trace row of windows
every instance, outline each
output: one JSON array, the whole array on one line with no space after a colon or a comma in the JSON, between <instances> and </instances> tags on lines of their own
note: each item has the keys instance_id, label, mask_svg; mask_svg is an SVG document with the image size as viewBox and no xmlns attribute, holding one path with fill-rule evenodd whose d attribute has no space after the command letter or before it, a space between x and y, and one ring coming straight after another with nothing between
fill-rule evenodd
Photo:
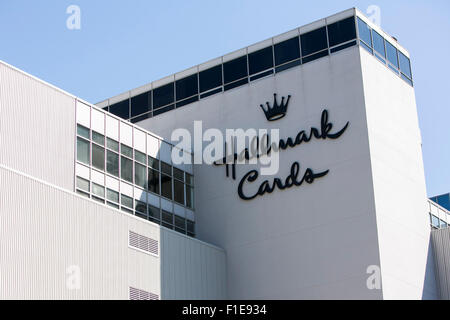
<instances>
[{"instance_id":1,"label":"row of windows","mask_svg":"<svg viewBox=\"0 0 450 320\"><path fill-rule=\"evenodd\" d=\"M77 161L89 165L96 169L135 185L145 190L162 196L188 208L193 208L194 202L193 193L194 195L193 177L192 175L157 159L156 159L130 147L104 136L80 125L77 125Z\"/></svg>"},{"instance_id":2,"label":"row of windows","mask_svg":"<svg viewBox=\"0 0 450 320\"><path fill-rule=\"evenodd\" d=\"M181 107L198 100L220 92L229 90L266 76L315 60L351 46L356 45L356 37L355 18L351 17L334 23L270 46L184 78L114 104L104 109L124 119L129 119L134 123L170 110Z\"/></svg>"},{"instance_id":3,"label":"row of windows","mask_svg":"<svg viewBox=\"0 0 450 320\"><path fill-rule=\"evenodd\" d=\"M438 229L447 228L448 226L447 222L446 222L443 220L442 220L430 213L430 223L433 229Z\"/></svg>"},{"instance_id":4,"label":"row of windows","mask_svg":"<svg viewBox=\"0 0 450 320\"><path fill-rule=\"evenodd\" d=\"M358 18L358 27L360 42L361 46L367 50L383 63L385 64L407 82L411 85L413 85L411 67L409 58L395 48L395 46L385 39L377 32L368 26L365 22Z\"/></svg>"},{"instance_id":5,"label":"row of windows","mask_svg":"<svg viewBox=\"0 0 450 320\"><path fill-rule=\"evenodd\" d=\"M80 194L107 205L135 215L143 219L145 219L181 233L194 237L195 235L195 223L188 219L183 218L165 210L160 209L145 202L133 199L133 198L102 186L80 177L76 177L76 191Z\"/></svg>"}]
</instances>

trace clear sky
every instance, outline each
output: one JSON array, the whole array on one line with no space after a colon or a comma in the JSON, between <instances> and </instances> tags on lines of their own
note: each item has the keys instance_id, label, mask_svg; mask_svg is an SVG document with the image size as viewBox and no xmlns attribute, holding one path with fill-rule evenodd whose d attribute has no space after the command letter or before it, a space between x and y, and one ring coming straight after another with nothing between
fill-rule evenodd
<instances>
[{"instance_id":1,"label":"clear sky","mask_svg":"<svg viewBox=\"0 0 450 320\"><path fill-rule=\"evenodd\" d=\"M423 141L423 150L428 196L450 192L450 80L450 0L421 1L415 0L376 1L320 0L311 1L295 0L225 0L167 0L163 1L143 0L114 1L86 0L42 0L38 1L12 0L0 0L0 59L90 102L95 103L107 98L246 46L349 8L356 7L365 12L369 5L377 5L381 10L381 27L396 38L411 54L419 118ZM67 7L73 4L81 8L81 30L70 30L66 27Z\"/></svg>"}]
</instances>

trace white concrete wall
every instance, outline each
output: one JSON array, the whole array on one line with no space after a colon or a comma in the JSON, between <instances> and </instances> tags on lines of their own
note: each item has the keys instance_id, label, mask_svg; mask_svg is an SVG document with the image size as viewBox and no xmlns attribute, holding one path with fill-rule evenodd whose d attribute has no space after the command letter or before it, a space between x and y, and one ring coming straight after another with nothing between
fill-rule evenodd
<instances>
[{"instance_id":1,"label":"white concrete wall","mask_svg":"<svg viewBox=\"0 0 450 320\"><path fill-rule=\"evenodd\" d=\"M436 296L433 282L425 284L426 273L430 242L430 232L426 191L420 133L415 100L414 89L410 86L374 57L361 48L361 60L364 88L364 97L367 113L367 119L376 212L383 286L383 298L388 299L417 299Z\"/></svg>"},{"instance_id":2,"label":"white concrete wall","mask_svg":"<svg viewBox=\"0 0 450 320\"><path fill-rule=\"evenodd\" d=\"M207 299L226 298L224 265L225 255L222 250L128 214L97 203L80 196L0 166L0 299L129 299L129 287L147 291L165 299L190 299L203 298ZM129 246L129 230L159 242L159 255L152 255ZM68 286L75 275L79 274L79 287ZM79 272L72 274L71 266L75 266ZM177 275L171 274L168 270L177 270Z\"/></svg>"},{"instance_id":3,"label":"white concrete wall","mask_svg":"<svg viewBox=\"0 0 450 320\"><path fill-rule=\"evenodd\" d=\"M313 141L280 153L281 168L276 177L286 178L293 162L299 161L303 169L310 167L317 171L329 169L330 173L312 184L273 193L250 201L241 200L236 192L239 181L247 171L258 166L237 166L237 181L225 177L225 168L206 165L195 165L196 193L195 197L197 234L200 239L223 247L227 253L228 294L231 299L254 299L339 298L382 299L382 290L369 290L366 285L368 265L379 265L378 243L367 130L359 49L355 46L333 55L226 92L144 121L137 124L169 139L174 128L186 128L193 133L193 120L202 120L204 130L208 128L280 128L280 137L294 136L302 129L309 130L310 126L320 127L320 116L323 109L328 109L336 131L349 121L350 125L346 133L338 140ZM273 93L283 96L292 95L286 118L269 124L258 105L273 100Z\"/></svg>"}]
</instances>

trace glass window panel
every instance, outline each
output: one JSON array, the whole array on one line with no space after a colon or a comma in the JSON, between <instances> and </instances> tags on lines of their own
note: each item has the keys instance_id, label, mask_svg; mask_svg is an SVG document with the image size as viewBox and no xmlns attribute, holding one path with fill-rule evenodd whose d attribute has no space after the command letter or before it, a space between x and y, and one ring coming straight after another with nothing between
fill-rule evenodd
<instances>
[{"instance_id":1,"label":"glass window panel","mask_svg":"<svg viewBox=\"0 0 450 320\"><path fill-rule=\"evenodd\" d=\"M326 27L322 27L322 28L315 30L309 32L300 36L301 42L302 56L308 55L313 53L327 48L327 42Z\"/></svg>"},{"instance_id":2,"label":"glass window panel","mask_svg":"<svg viewBox=\"0 0 450 320\"><path fill-rule=\"evenodd\" d=\"M224 82L227 83L240 79L247 76L247 56L243 56L241 57L227 62L223 64L224 70Z\"/></svg>"},{"instance_id":3,"label":"glass window panel","mask_svg":"<svg viewBox=\"0 0 450 320\"><path fill-rule=\"evenodd\" d=\"M119 175L119 155L115 153L108 150L107 153L107 173L111 174L118 177Z\"/></svg>"},{"instance_id":4,"label":"glass window panel","mask_svg":"<svg viewBox=\"0 0 450 320\"><path fill-rule=\"evenodd\" d=\"M107 139L107 148L108 148L114 151L119 152L119 143L116 141L112 139L108 138Z\"/></svg>"},{"instance_id":5,"label":"glass window panel","mask_svg":"<svg viewBox=\"0 0 450 320\"><path fill-rule=\"evenodd\" d=\"M351 17L334 23L327 26L328 31L329 43L330 47L356 38L356 34L354 18L353 16Z\"/></svg>"},{"instance_id":6,"label":"glass window panel","mask_svg":"<svg viewBox=\"0 0 450 320\"><path fill-rule=\"evenodd\" d=\"M203 92L217 87L222 85L222 65L219 65L203 71L199 73L200 91L201 92Z\"/></svg>"},{"instance_id":7,"label":"glass window panel","mask_svg":"<svg viewBox=\"0 0 450 320\"><path fill-rule=\"evenodd\" d=\"M159 160L156 159L150 156L148 156L148 166L153 168L154 169L159 170Z\"/></svg>"},{"instance_id":8,"label":"glass window panel","mask_svg":"<svg viewBox=\"0 0 450 320\"><path fill-rule=\"evenodd\" d=\"M255 52L249 54L248 58L249 60L249 72L250 74L254 74L273 67L273 57L272 46L265 48Z\"/></svg>"},{"instance_id":9,"label":"glass window panel","mask_svg":"<svg viewBox=\"0 0 450 320\"><path fill-rule=\"evenodd\" d=\"M176 81L176 100L181 100L192 96L198 94L198 79L197 74L193 74L193 75L187 77Z\"/></svg>"},{"instance_id":10,"label":"glass window panel","mask_svg":"<svg viewBox=\"0 0 450 320\"><path fill-rule=\"evenodd\" d=\"M141 201L135 200L135 211L136 211L145 215L147 214L147 207L146 203L145 203Z\"/></svg>"},{"instance_id":11,"label":"glass window panel","mask_svg":"<svg viewBox=\"0 0 450 320\"><path fill-rule=\"evenodd\" d=\"M122 156L121 159L121 178L127 181L132 182L133 182L133 161L129 159Z\"/></svg>"},{"instance_id":12,"label":"glass window panel","mask_svg":"<svg viewBox=\"0 0 450 320\"><path fill-rule=\"evenodd\" d=\"M403 53L399 52L399 60L400 68L401 72L409 78L411 79L412 78L410 62L409 58L404 55Z\"/></svg>"},{"instance_id":13,"label":"glass window panel","mask_svg":"<svg viewBox=\"0 0 450 320\"><path fill-rule=\"evenodd\" d=\"M157 194L159 194L159 172L155 170L151 169L148 169L148 190Z\"/></svg>"},{"instance_id":14,"label":"glass window panel","mask_svg":"<svg viewBox=\"0 0 450 320\"><path fill-rule=\"evenodd\" d=\"M92 146L92 166L100 170L104 170L105 164L105 150L104 148L94 144Z\"/></svg>"},{"instance_id":15,"label":"glass window panel","mask_svg":"<svg viewBox=\"0 0 450 320\"><path fill-rule=\"evenodd\" d=\"M184 183L177 180L174 180L174 201L182 205L184 205Z\"/></svg>"},{"instance_id":16,"label":"glass window panel","mask_svg":"<svg viewBox=\"0 0 450 320\"><path fill-rule=\"evenodd\" d=\"M174 217L175 227L180 229L184 231L186 230L186 219L183 218L176 215L174 215Z\"/></svg>"},{"instance_id":17,"label":"glass window panel","mask_svg":"<svg viewBox=\"0 0 450 320\"><path fill-rule=\"evenodd\" d=\"M440 222L439 224L439 220L436 216L432 215L431 216L431 223L433 227L439 228Z\"/></svg>"},{"instance_id":18,"label":"glass window panel","mask_svg":"<svg viewBox=\"0 0 450 320\"><path fill-rule=\"evenodd\" d=\"M186 206L190 208L193 208L194 200L194 188L188 185L186 185Z\"/></svg>"},{"instance_id":19,"label":"glass window panel","mask_svg":"<svg viewBox=\"0 0 450 320\"><path fill-rule=\"evenodd\" d=\"M359 18L358 19L358 24L359 38L365 42L369 47L373 47L372 46L371 30L369 26Z\"/></svg>"},{"instance_id":20,"label":"glass window panel","mask_svg":"<svg viewBox=\"0 0 450 320\"><path fill-rule=\"evenodd\" d=\"M78 137L77 138L77 160L81 162L89 165L90 163L90 145L89 141L87 141Z\"/></svg>"},{"instance_id":21,"label":"glass window panel","mask_svg":"<svg viewBox=\"0 0 450 320\"><path fill-rule=\"evenodd\" d=\"M103 186L93 183L92 184L92 192L93 194L102 198L106 197L105 196L105 188Z\"/></svg>"},{"instance_id":22,"label":"glass window panel","mask_svg":"<svg viewBox=\"0 0 450 320\"><path fill-rule=\"evenodd\" d=\"M375 52L379 54L381 57L385 59L386 58L385 47L385 39L379 34L374 30L372 30L373 41L373 45Z\"/></svg>"},{"instance_id":23,"label":"glass window panel","mask_svg":"<svg viewBox=\"0 0 450 320\"><path fill-rule=\"evenodd\" d=\"M90 190L89 186L90 182L87 180L80 177L77 177L76 180L76 184L78 189L85 190L83 191L89 192Z\"/></svg>"},{"instance_id":24,"label":"glass window panel","mask_svg":"<svg viewBox=\"0 0 450 320\"><path fill-rule=\"evenodd\" d=\"M132 148L127 146L123 144L121 144L121 154L126 156L130 158L133 158L133 150Z\"/></svg>"},{"instance_id":25,"label":"glass window panel","mask_svg":"<svg viewBox=\"0 0 450 320\"><path fill-rule=\"evenodd\" d=\"M173 175L175 178L184 182L184 172L181 170L175 167L173 167Z\"/></svg>"},{"instance_id":26,"label":"glass window panel","mask_svg":"<svg viewBox=\"0 0 450 320\"><path fill-rule=\"evenodd\" d=\"M144 164L146 163L146 155L143 153L139 151L135 150L135 160L140 162Z\"/></svg>"},{"instance_id":27,"label":"glass window panel","mask_svg":"<svg viewBox=\"0 0 450 320\"><path fill-rule=\"evenodd\" d=\"M161 195L169 199L172 199L172 178L169 176L162 174L161 175Z\"/></svg>"},{"instance_id":28,"label":"glass window panel","mask_svg":"<svg viewBox=\"0 0 450 320\"><path fill-rule=\"evenodd\" d=\"M115 204L111 202L107 202L107 205L114 208L119 209L119 205Z\"/></svg>"},{"instance_id":29,"label":"glass window panel","mask_svg":"<svg viewBox=\"0 0 450 320\"><path fill-rule=\"evenodd\" d=\"M186 172L185 174L186 176L186 183L192 185L194 184L193 176L190 174Z\"/></svg>"},{"instance_id":30,"label":"glass window panel","mask_svg":"<svg viewBox=\"0 0 450 320\"><path fill-rule=\"evenodd\" d=\"M135 162L135 184L145 189L147 188L147 170L145 166Z\"/></svg>"},{"instance_id":31,"label":"glass window panel","mask_svg":"<svg viewBox=\"0 0 450 320\"><path fill-rule=\"evenodd\" d=\"M164 210L162 210L162 221L169 224L173 225L173 214Z\"/></svg>"},{"instance_id":32,"label":"glass window panel","mask_svg":"<svg viewBox=\"0 0 450 320\"><path fill-rule=\"evenodd\" d=\"M175 109L174 104L171 105L157 109L153 111L153 116L157 116L158 115L169 111Z\"/></svg>"},{"instance_id":33,"label":"glass window panel","mask_svg":"<svg viewBox=\"0 0 450 320\"><path fill-rule=\"evenodd\" d=\"M77 133L78 135L88 139L90 139L90 130L87 128L81 125L77 124Z\"/></svg>"},{"instance_id":34,"label":"glass window panel","mask_svg":"<svg viewBox=\"0 0 450 320\"><path fill-rule=\"evenodd\" d=\"M121 204L126 207L131 208L133 208L133 200L132 198L127 196L123 194L121 194Z\"/></svg>"},{"instance_id":35,"label":"glass window panel","mask_svg":"<svg viewBox=\"0 0 450 320\"><path fill-rule=\"evenodd\" d=\"M129 117L129 99L122 101L117 103L110 106L109 107L109 112L123 119L128 119Z\"/></svg>"},{"instance_id":36,"label":"glass window panel","mask_svg":"<svg viewBox=\"0 0 450 320\"><path fill-rule=\"evenodd\" d=\"M160 209L151 205L149 205L149 217L153 218L153 220L161 220Z\"/></svg>"},{"instance_id":37,"label":"glass window panel","mask_svg":"<svg viewBox=\"0 0 450 320\"><path fill-rule=\"evenodd\" d=\"M187 231L190 233L194 234L195 232L195 223L193 221L187 220L186 219Z\"/></svg>"},{"instance_id":38,"label":"glass window panel","mask_svg":"<svg viewBox=\"0 0 450 320\"><path fill-rule=\"evenodd\" d=\"M391 64L397 68L398 68L398 63L397 50L392 44L387 41L386 40L386 45L387 59Z\"/></svg>"},{"instance_id":39,"label":"glass window panel","mask_svg":"<svg viewBox=\"0 0 450 320\"><path fill-rule=\"evenodd\" d=\"M104 135L101 134L94 131L92 133L92 138L93 142L94 142L103 146L104 146Z\"/></svg>"},{"instance_id":40,"label":"glass window panel","mask_svg":"<svg viewBox=\"0 0 450 320\"><path fill-rule=\"evenodd\" d=\"M107 189L106 196L107 194L107 199L116 203L119 203L119 193L113 190L109 189Z\"/></svg>"},{"instance_id":41,"label":"glass window panel","mask_svg":"<svg viewBox=\"0 0 450 320\"><path fill-rule=\"evenodd\" d=\"M297 37L290 39L277 44L275 44L274 48L275 60L275 64L278 65L294 60L300 58L300 52L299 39L300 38Z\"/></svg>"},{"instance_id":42,"label":"glass window panel","mask_svg":"<svg viewBox=\"0 0 450 320\"><path fill-rule=\"evenodd\" d=\"M131 117L133 117L147 112L151 110L151 91L149 91L138 95L131 98Z\"/></svg>"},{"instance_id":43,"label":"glass window panel","mask_svg":"<svg viewBox=\"0 0 450 320\"><path fill-rule=\"evenodd\" d=\"M168 84L163 86L155 89L153 91L153 109L169 104L173 102L174 102L174 83L170 83Z\"/></svg>"},{"instance_id":44,"label":"glass window panel","mask_svg":"<svg viewBox=\"0 0 450 320\"><path fill-rule=\"evenodd\" d=\"M165 173L166 174L171 176L172 174L171 167L172 169L171 165L168 164L162 161L161 162L161 172Z\"/></svg>"}]
</instances>

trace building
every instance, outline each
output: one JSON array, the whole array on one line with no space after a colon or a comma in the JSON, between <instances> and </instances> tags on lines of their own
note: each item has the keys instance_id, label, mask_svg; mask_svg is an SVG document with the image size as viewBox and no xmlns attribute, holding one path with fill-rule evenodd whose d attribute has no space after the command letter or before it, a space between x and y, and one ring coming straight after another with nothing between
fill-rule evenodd
<instances>
[{"instance_id":1,"label":"building","mask_svg":"<svg viewBox=\"0 0 450 320\"><path fill-rule=\"evenodd\" d=\"M4 63L0 65L2 101L1 116L1 183L2 218L0 252L0 298L263 299L445 299L446 262L445 249L433 248L430 226L446 227L449 211L427 199L419 129L409 54L396 40L374 25L356 9L350 9L108 99L94 106L28 75ZM264 177L262 163L242 164L234 160L223 166L195 162L204 150L193 142L181 150L171 136L176 129L183 129L195 137L199 133L194 121L200 121L203 128L224 132L228 129L263 129L278 133L279 171ZM173 151L195 161L179 165L173 160ZM231 153L242 154L237 146Z\"/></svg>"},{"instance_id":2,"label":"building","mask_svg":"<svg viewBox=\"0 0 450 320\"><path fill-rule=\"evenodd\" d=\"M430 197L432 198L429 199L436 203L443 207L447 210L450 210L450 193L446 193L448 194L444 194L439 196Z\"/></svg>"}]
</instances>

